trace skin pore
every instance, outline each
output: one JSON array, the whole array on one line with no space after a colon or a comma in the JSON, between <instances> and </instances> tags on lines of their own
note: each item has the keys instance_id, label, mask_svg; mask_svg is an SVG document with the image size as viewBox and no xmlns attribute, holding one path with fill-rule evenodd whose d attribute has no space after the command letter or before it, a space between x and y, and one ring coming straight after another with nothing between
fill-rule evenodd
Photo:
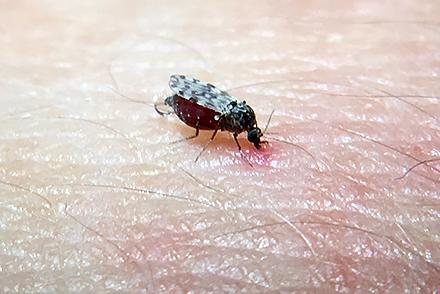
<instances>
[{"instance_id":1,"label":"skin pore","mask_svg":"<svg viewBox=\"0 0 440 294\"><path fill-rule=\"evenodd\" d=\"M70 1L23 2L11 1L0 3L0 46L0 123L0 292L97 292L112 291L135 293L223 293L362 292L427 293L438 291L440 278L440 114L439 97L440 52L439 3L435 1L345 1L331 3L323 1L249 1L162 1L97 1L80 4ZM170 143L195 133L174 116L160 117L151 105L166 96L168 77L179 72L211 83L253 106L262 130L272 110L276 110L264 139L271 143L257 151L241 134L239 141L252 167L242 158L230 133L222 132L194 164L194 159L213 133L201 131L198 138L175 144Z\"/></svg>"}]
</instances>

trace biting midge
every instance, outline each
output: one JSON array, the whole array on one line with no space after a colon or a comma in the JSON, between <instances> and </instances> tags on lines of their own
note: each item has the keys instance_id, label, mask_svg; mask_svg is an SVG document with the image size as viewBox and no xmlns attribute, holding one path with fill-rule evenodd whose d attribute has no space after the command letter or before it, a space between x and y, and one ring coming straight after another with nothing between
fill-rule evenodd
<instances>
[{"instance_id":1,"label":"biting midge","mask_svg":"<svg viewBox=\"0 0 440 294\"><path fill-rule=\"evenodd\" d=\"M192 139L198 136L200 130L212 130L214 131L209 142L203 148L196 161L216 135L218 131L227 131L232 133L239 150L241 151L241 147L236 136L243 132L247 132L247 139L259 150L262 143L268 143L260 139L263 134L261 130L258 126L255 114L252 108L243 101L239 101L226 92L219 89L213 85L193 78L182 75L172 75L169 81L169 85L174 94L164 99L164 104L172 108L174 113L187 125L196 129L196 134L184 140ZM166 114L159 110L155 104L156 111L161 115Z\"/></svg>"}]
</instances>

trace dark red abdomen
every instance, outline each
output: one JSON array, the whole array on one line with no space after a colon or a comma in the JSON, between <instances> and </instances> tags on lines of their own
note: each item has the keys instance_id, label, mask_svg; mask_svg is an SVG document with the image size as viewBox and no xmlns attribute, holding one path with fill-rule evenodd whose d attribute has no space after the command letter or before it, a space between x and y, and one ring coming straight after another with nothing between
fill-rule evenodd
<instances>
[{"instance_id":1,"label":"dark red abdomen","mask_svg":"<svg viewBox=\"0 0 440 294\"><path fill-rule=\"evenodd\" d=\"M214 130L219 129L219 121L214 118L219 116L221 114L209 108L200 105L195 102L189 100L181 97L177 95L171 96L173 97L168 97L166 102L171 106L178 117L186 124L191 127L195 128L197 127L202 130Z\"/></svg>"}]
</instances>

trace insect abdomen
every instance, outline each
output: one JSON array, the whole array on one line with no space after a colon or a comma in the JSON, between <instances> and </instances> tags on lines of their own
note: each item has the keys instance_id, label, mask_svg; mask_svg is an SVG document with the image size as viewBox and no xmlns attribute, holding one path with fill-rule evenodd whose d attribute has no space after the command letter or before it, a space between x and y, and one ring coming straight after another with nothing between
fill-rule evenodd
<instances>
[{"instance_id":1,"label":"insect abdomen","mask_svg":"<svg viewBox=\"0 0 440 294\"><path fill-rule=\"evenodd\" d=\"M196 128L203 130L214 130L219 129L219 121L214 118L220 115L218 112L189 100L181 97L177 95L173 95L175 96L168 97L166 103L171 106L174 110L175 114L186 124L191 127Z\"/></svg>"}]
</instances>

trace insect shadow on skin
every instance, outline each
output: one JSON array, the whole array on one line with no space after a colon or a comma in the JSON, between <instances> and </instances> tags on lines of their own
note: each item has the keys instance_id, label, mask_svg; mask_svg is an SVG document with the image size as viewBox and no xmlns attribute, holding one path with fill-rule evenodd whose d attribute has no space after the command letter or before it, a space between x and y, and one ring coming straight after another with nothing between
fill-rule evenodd
<instances>
[{"instance_id":1,"label":"insect shadow on skin","mask_svg":"<svg viewBox=\"0 0 440 294\"><path fill-rule=\"evenodd\" d=\"M184 75L171 75L169 82L169 86L173 93L163 101L163 105L170 107L173 111L162 111L158 108L158 104L155 104L156 111L161 115L167 115L173 113L177 115L179 119L189 126L195 128L195 134L189 137L173 142L176 143L193 139L199 136L199 130L212 130L214 131L210 139L203 147L195 159L196 162L214 139L218 131L227 131L233 134L234 140L240 152L249 165L252 165L242 152L242 148L237 138L240 133L247 132L247 139L254 145L256 149L260 149L262 144L269 143L260 139L264 134L258 126L255 113L252 108L243 101L239 101L228 93L219 89L213 85Z\"/></svg>"}]
</instances>

